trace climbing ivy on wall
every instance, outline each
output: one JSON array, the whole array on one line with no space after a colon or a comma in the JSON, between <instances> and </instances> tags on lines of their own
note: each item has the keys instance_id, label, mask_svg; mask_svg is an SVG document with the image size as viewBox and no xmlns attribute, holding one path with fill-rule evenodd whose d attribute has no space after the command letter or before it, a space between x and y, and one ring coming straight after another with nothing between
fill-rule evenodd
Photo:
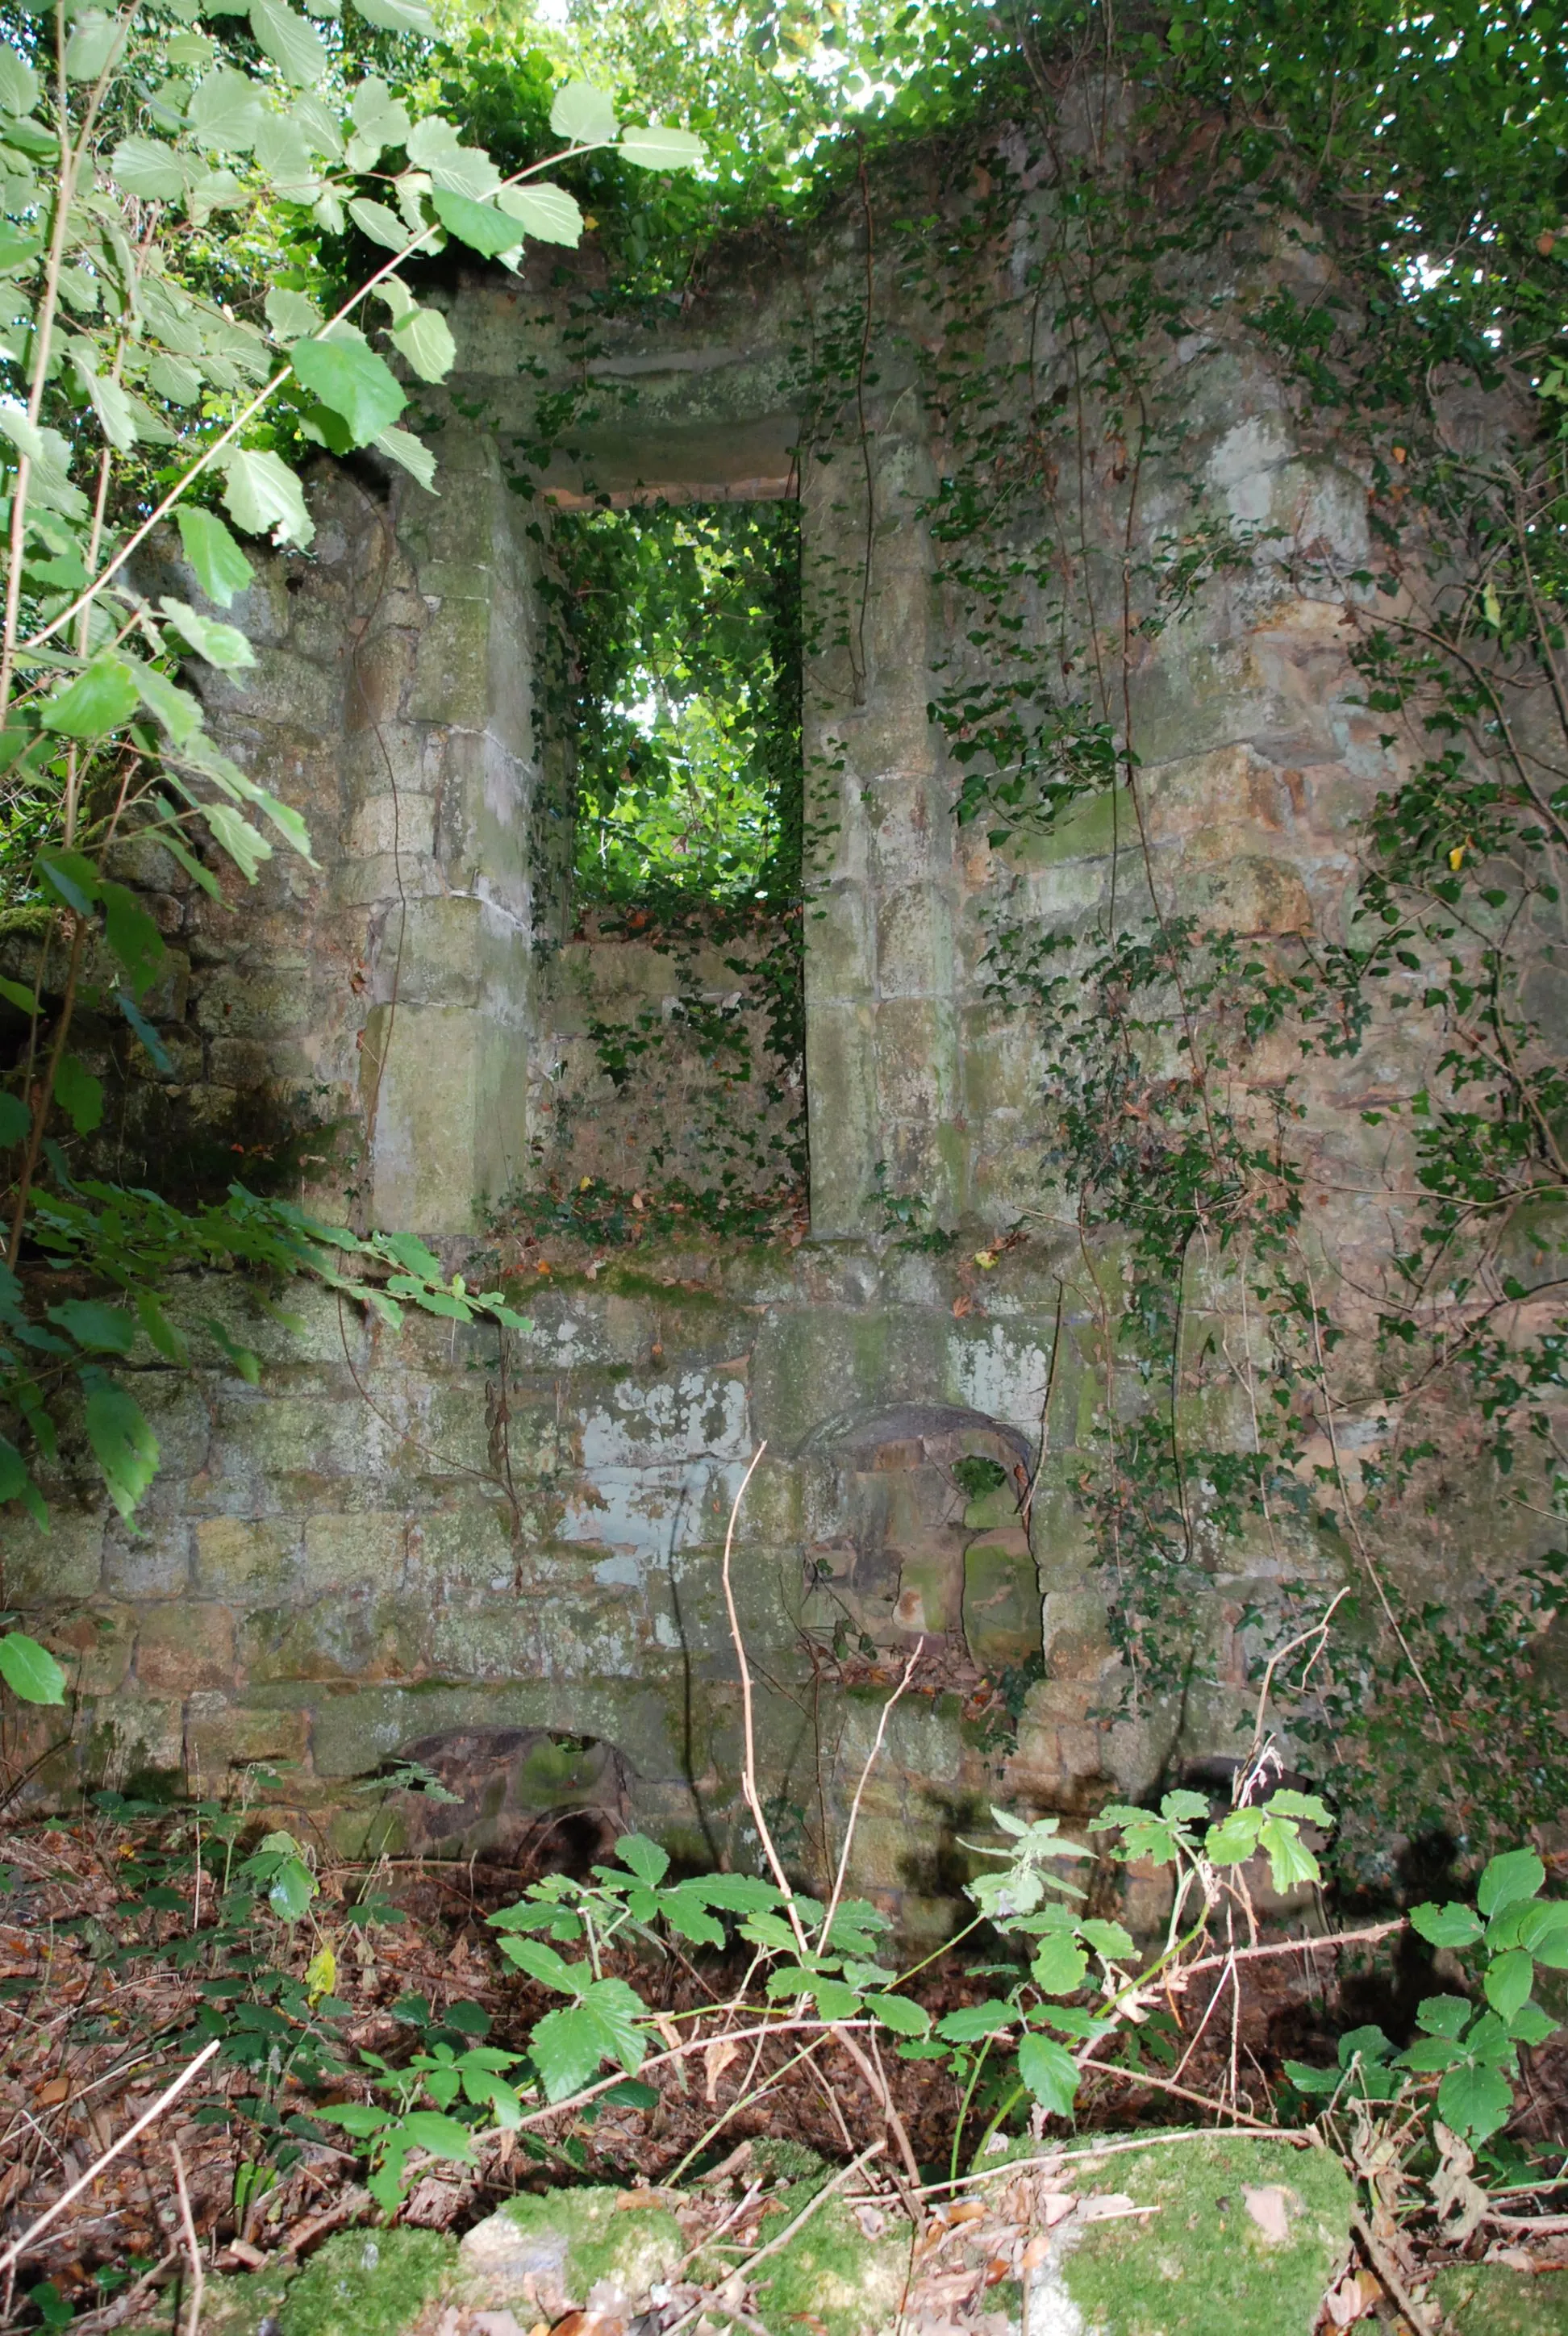
<instances>
[{"instance_id":1,"label":"climbing ivy on wall","mask_svg":"<svg viewBox=\"0 0 1568 2336\"><path fill-rule=\"evenodd\" d=\"M993 852L983 986L1041 1042L1054 1125L1033 1229L1054 1242L1098 1393L1069 1471L1100 1562L1132 1705L1189 1693L1213 1658L1232 1571L1273 1575L1278 1597L1232 1623L1254 1665L1349 1586L1290 1713L1292 1746L1350 1813L1337 1853L1346 1871L1373 1870L1428 1825L1471 1852L1555 1814L1568 1784L1550 1715L1563 1574L1562 1048L1554 988L1568 744L1562 605L1568 368L1568 76L1561 26L1462 6L1406 18L1345 1L1322 11L1182 5L1128 16L1072 5L1001 20L960 8L870 21L791 115L800 144L722 175L713 218L774 202L864 255L832 277L802 353L803 456L854 463L868 441L868 352L901 351L938 430L940 478L927 505L950 642L931 702L956 773L955 816ZM1131 678L1153 642L1271 568L1281 588L1337 611L1388 783L1355 836L1356 887L1336 930L1277 916L1253 939L1178 900L1153 848ZM1286 382L1291 432L1365 499L1373 550L1349 573L1310 541L1236 523L1200 476L1183 357L1216 336ZM1029 910L1031 854L1086 804L1101 809L1113 876L1097 913L1046 922ZM660 63L605 8L599 35L697 107L784 29L765 10L726 56ZM1365 1089L1360 1201L1325 1143L1315 1096L1330 1077ZM855 664L866 578L850 568L821 579L813 623ZM861 74L859 113L807 117Z\"/></svg>"}]
</instances>

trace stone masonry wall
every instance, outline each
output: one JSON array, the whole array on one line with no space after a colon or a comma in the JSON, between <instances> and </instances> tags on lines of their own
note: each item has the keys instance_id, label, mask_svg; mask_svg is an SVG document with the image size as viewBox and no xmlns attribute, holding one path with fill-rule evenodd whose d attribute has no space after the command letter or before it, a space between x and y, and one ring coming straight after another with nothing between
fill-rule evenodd
<instances>
[{"instance_id":1,"label":"stone masonry wall","mask_svg":"<svg viewBox=\"0 0 1568 2336\"><path fill-rule=\"evenodd\" d=\"M82 1502L67 1464L54 1533L6 1521L5 1595L71 1653L93 1725L39 1768L33 1790L62 1792L71 1774L180 1770L213 1790L248 1762L277 1770L270 1794L336 1840L363 1839L370 1802L349 1784L416 1746L469 1779L451 1842L518 1844L541 1810L569 1805L643 1823L695 1857L747 1854L737 1810L736 1672L717 1590L726 1514L749 1455L768 1441L737 1541L735 1580L764 1697L768 1786L805 1859L846 1802L899 1661L927 1641L869 1802L856 1878L913 1924L939 1924L989 1796L1075 1811L1239 1749L1251 1719L1241 1618L1337 1562L1320 1542L1222 1552L1212 1571L1206 1660L1178 1705L1127 1708L1074 1488L1096 1402L1098 1324L1061 1296L1077 1235L1041 1167L1047 1118L1038 1030L988 997L984 959L998 912L1038 935L1084 931L1117 894L1128 916L1148 901L1121 791L1076 807L1047 838L997 848L952 816L958 778L928 710L941 660L961 653L923 510L950 453L920 358L926 319L889 272L878 282L863 463L802 443L804 350L864 279L852 217L782 268L772 251L739 252L678 315L601 316L583 358L572 284L469 280L448 304L461 362L437 443L440 494L324 467L313 554L269 562L239 609L262 661L246 691L207 682L227 743L309 819L318 869L273 860L253 894L217 912L161 865L140 868L177 955L156 1011L178 1063L170 1090L133 1089L124 1109L141 1142L160 1111L221 1129L260 1113L343 1124L336 1163L302 1172L305 1197L442 1243L449 1267L517 1270L524 1260L494 1204L530 1180L643 1173L613 1116L597 1124L581 997L657 999L662 978L637 942L560 943L559 881L537 920L531 839L548 785L532 701L550 493L800 493L808 608L806 1000L811 1238L785 1248L529 1255L534 1329L501 1358L481 1337L426 1320L395 1338L307 1294L302 1334L245 1316L263 1383L131 1358L165 1464L135 1531ZM1324 263L1273 231L1192 281L1193 329L1161 357L1186 421L1182 472L1148 483L1149 529L1164 526L1193 480L1254 548L1135 654L1128 690L1156 895L1251 936L1345 933L1353 820L1395 772L1348 665L1342 607L1301 586L1302 563L1351 571L1365 560L1368 490L1350 466L1303 446L1286 389L1237 319L1260 287L1320 288ZM1374 1053L1314 1075L1307 1124L1348 1257L1372 1238L1379 1174L1360 1116L1385 1067ZM574 381L591 393L569 458L535 479L516 468L536 399ZM993 362L1019 366L1018 287L1051 199L1040 187L998 258ZM878 1189L921 1196L956 1240L943 1255L886 1234ZM990 1680L1040 1659L1013 1749L997 1749ZM563 1145L544 1087L574 1046L579 1114ZM967 1457L994 1461L1004 1488L972 1501L952 1472ZM245 1301L228 1287L188 1293L191 1319ZM1459 1512L1434 1528L1434 1564L1456 1563ZM1225 1303L1216 1286L1194 1295L1195 1336ZM393 1804L411 1839L429 1815Z\"/></svg>"}]
</instances>

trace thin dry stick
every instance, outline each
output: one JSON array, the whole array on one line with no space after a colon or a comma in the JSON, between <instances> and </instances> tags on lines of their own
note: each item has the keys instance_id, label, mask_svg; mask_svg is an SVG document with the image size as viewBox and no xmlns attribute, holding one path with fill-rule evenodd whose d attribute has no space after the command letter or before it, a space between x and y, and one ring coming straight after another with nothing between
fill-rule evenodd
<instances>
[{"instance_id":1,"label":"thin dry stick","mask_svg":"<svg viewBox=\"0 0 1568 2336\"><path fill-rule=\"evenodd\" d=\"M177 2144L170 2142L170 2153L173 2166L182 2230L190 2266L190 2292L184 2336L198 2336L204 2297L205 2277L200 2257L200 2248L192 2214L182 2156Z\"/></svg>"},{"instance_id":2,"label":"thin dry stick","mask_svg":"<svg viewBox=\"0 0 1568 2336\"><path fill-rule=\"evenodd\" d=\"M1349 1932L1251 1946L1203 1958L1185 1966L1176 1977L1186 1980L1222 1965L1291 1953L1314 1953L1357 1943L1371 1943L1406 1929L1407 1918L1398 1918Z\"/></svg>"},{"instance_id":3,"label":"thin dry stick","mask_svg":"<svg viewBox=\"0 0 1568 2336\"><path fill-rule=\"evenodd\" d=\"M1432 2324L1421 2308L1415 2303L1404 2283L1399 2269L1389 2251L1373 2234L1369 2226L1359 2214L1353 2213L1350 2218L1351 2228L1365 2248L1377 2273L1417 2336L1434 2336Z\"/></svg>"},{"instance_id":4,"label":"thin dry stick","mask_svg":"<svg viewBox=\"0 0 1568 2336\"><path fill-rule=\"evenodd\" d=\"M0 2253L0 2273L9 2272L36 2239L79 2195L92 2185L107 2166L148 2128L220 2049L221 2038L209 2043L158 2099L149 2107L119 2140L112 2144L24 2233Z\"/></svg>"},{"instance_id":5,"label":"thin dry stick","mask_svg":"<svg viewBox=\"0 0 1568 2336\"><path fill-rule=\"evenodd\" d=\"M1195 2090L1137 2069L1091 2059L1078 2063L1085 2074L1103 2074L1140 2088L1153 2088L1187 2101L1212 2114L1259 2132L1271 2133L1275 2129L1234 2105L1216 2100Z\"/></svg>"},{"instance_id":6,"label":"thin dry stick","mask_svg":"<svg viewBox=\"0 0 1568 2336\"><path fill-rule=\"evenodd\" d=\"M880 2140L872 2144L816 2191L797 2215L779 2234L726 2275L726 2285L732 2280L746 2280L762 2261L783 2249L827 2201L872 2158L881 2154L886 2145ZM677 2336L677 2332L709 2308L710 2299L705 2294L685 2311L665 2331L665 2336Z\"/></svg>"},{"instance_id":7,"label":"thin dry stick","mask_svg":"<svg viewBox=\"0 0 1568 2336\"><path fill-rule=\"evenodd\" d=\"M907 1688L923 1651L923 1634L911 1655L900 1682L881 1709L873 1743L865 1763L853 1797L830 1901L820 1932L819 1948L826 1948L834 1916L840 1903L862 1802L871 1774L880 1757L890 1715Z\"/></svg>"}]
</instances>

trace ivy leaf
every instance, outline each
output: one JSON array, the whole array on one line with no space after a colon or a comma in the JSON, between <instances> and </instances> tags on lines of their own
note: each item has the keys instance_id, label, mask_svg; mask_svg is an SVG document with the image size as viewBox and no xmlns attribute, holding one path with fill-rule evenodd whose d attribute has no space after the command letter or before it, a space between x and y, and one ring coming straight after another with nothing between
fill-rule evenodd
<instances>
[{"instance_id":1,"label":"ivy leaf","mask_svg":"<svg viewBox=\"0 0 1568 2336\"><path fill-rule=\"evenodd\" d=\"M355 444L368 444L394 422L407 402L404 391L384 361L358 340L317 338L301 341L293 348L291 363L297 380L346 423Z\"/></svg>"},{"instance_id":2,"label":"ivy leaf","mask_svg":"<svg viewBox=\"0 0 1568 2336\"><path fill-rule=\"evenodd\" d=\"M134 1342L136 1324L125 1310L93 1300L69 1299L47 1309L48 1318L67 1330L78 1345L92 1351L128 1354Z\"/></svg>"},{"instance_id":3,"label":"ivy leaf","mask_svg":"<svg viewBox=\"0 0 1568 2336\"><path fill-rule=\"evenodd\" d=\"M250 0L249 21L258 44L297 88L309 88L320 83L327 70L327 52L319 35L310 24L278 0Z\"/></svg>"},{"instance_id":4,"label":"ivy leaf","mask_svg":"<svg viewBox=\"0 0 1568 2336\"><path fill-rule=\"evenodd\" d=\"M117 1510L128 1521L155 1476L161 1453L157 1440L135 1400L122 1390L102 1379L88 1395L84 1409L85 1430Z\"/></svg>"},{"instance_id":5,"label":"ivy leaf","mask_svg":"<svg viewBox=\"0 0 1568 2336\"><path fill-rule=\"evenodd\" d=\"M649 170L682 170L695 168L705 160L706 151L701 139L683 130L656 124L644 128L629 128L623 131L617 151L625 159L638 167Z\"/></svg>"},{"instance_id":6,"label":"ivy leaf","mask_svg":"<svg viewBox=\"0 0 1568 2336\"><path fill-rule=\"evenodd\" d=\"M79 1136L92 1134L102 1122L102 1086L99 1079L89 1072L74 1054L66 1054L57 1068L54 1095Z\"/></svg>"},{"instance_id":7,"label":"ivy leaf","mask_svg":"<svg viewBox=\"0 0 1568 2336\"><path fill-rule=\"evenodd\" d=\"M1063 2046L1047 2038L1030 2031L1020 2039L1018 2057L1019 2077L1047 2113L1067 2118L1072 2113L1080 2075L1073 2057Z\"/></svg>"},{"instance_id":8,"label":"ivy leaf","mask_svg":"<svg viewBox=\"0 0 1568 2336\"><path fill-rule=\"evenodd\" d=\"M1412 1910L1409 1919L1412 1928L1431 1944L1440 1949L1459 1949L1473 1943L1482 1936L1483 1926L1474 1909L1460 1903L1451 1902L1441 1906L1428 1902Z\"/></svg>"},{"instance_id":9,"label":"ivy leaf","mask_svg":"<svg viewBox=\"0 0 1568 2336\"><path fill-rule=\"evenodd\" d=\"M46 728L70 737L91 740L104 736L131 720L141 699L133 669L125 659L104 649L62 691L45 702L39 711L39 721Z\"/></svg>"},{"instance_id":10,"label":"ivy leaf","mask_svg":"<svg viewBox=\"0 0 1568 2336\"><path fill-rule=\"evenodd\" d=\"M244 530L259 534L270 533L277 546L293 543L305 550L316 532L297 479L278 455L268 451L243 450L226 457L224 501L232 519Z\"/></svg>"},{"instance_id":11,"label":"ivy leaf","mask_svg":"<svg viewBox=\"0 0 1568 2336\"><path fill-rule=\"evenodd\" d=\"M381 433L375 442L377 450L409 472L427 492L438 493L433 485L436 466L435 457L421 440L409 432L394 427Z\"/></svg>"},{"instance_id":12,"label":"ivy leaf","mask_svg":"<svg viewBox=\"0 0 1568 2336\"><path fill-rule=\"evenodd\" d=\"M549 181L502 189L496 195L497 205L537 240L575 248L580 243L584 224L581 209L570 193Z\"/></svg>"},{"instance_id":13,"label":"ivy leaf","mask_svg":"<svg viewBox=\"0 0 1568 2336\"><path fill-rule=\"evenodd\" d=\"M35 1640L21 1631L12 1630L0 1637L0 1677L21 1700L38 1705L59 1705L64 1703L65 1674L55 1659Z\"/></svg>"},{"instance_id":14,"label":"ivy leaf","mask_svg":"<svg viewBox=\"0 0 1568 2336\"><path fill-rule=\"evenodd\" d=\"M1505 2076L1496 2068L1471 2063L1453 2070L1442 2079L1437 2094L1437 2114L1453 2131L1471 2140L1483 2140L1503 2126L1513 2108L1512 2088Z\"/></svg>"},{"instance_id":15,"label":"ivy leaf","mask_svg":"<svg viewBox=\"0 0 1568 2336\"><path fill-rule=\"evenodd\" d=\"M554 96L549 124L554 133L579 144L607 144L615 142L618 130L613 99L606 92L582 81L567 83Z\"/></svg>"}]
</instances>

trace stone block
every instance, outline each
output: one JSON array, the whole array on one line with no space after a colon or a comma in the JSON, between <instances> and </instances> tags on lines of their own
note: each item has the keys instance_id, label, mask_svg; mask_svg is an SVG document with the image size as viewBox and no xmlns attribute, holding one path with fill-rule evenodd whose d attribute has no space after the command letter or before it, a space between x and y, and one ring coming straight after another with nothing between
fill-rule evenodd
<instances>
[{"instance_id":1,"label":"stone block","mask_svg":"<svg viewBox=\"0 0 1568 2336\"><path fill-rule=\"evenodd\" d=\"M273 1710L231 1701L221 1691L206 1689L195 1692L188 1700L185 1725L186 1757L193 1792L220 1790L227 1770L257 1762L299 1765L307 1757L309 1726L307 1714L301 1710Z\"/></svg>"},{"instance_id":2,"label":"stone block","mask_svg":"<svg viewBox=\"0 0 1568 2336\"><path fill-rule=\"evenodd\" d=\"M257 1610L245 1615L239 1635L239 1669L252 1689L288 1682L406 1679L423 1670L430 1627L428 1601L394 1596L375 1597L328 1592L306 1606Z\"/></svg>"},{"instance_id":3,"label":"stone block","mask_svg":"<svg viewBox=\"0 0 1568 2336\"><path fill-rule=\"evenodd\" d=\"M191 1528L181 1519L130 1526L116 1519L110 1523L104 1541L102 1583L108 1592L133 1599L184 1596L190 1588Z\"/></svg>"},{"instance_id":4,"label":"stone block","mask_svg":"<svg viewBox=\"0 0 1568 2336\"><path fill-rule=\"evenodd\" d=\"M971 1656L983 1670L994 1670L1020 1663L1041 1649L1040 1603L1035 1565L1020 1533L972 1542L964 1556L963 1627Z\"/></svg>"},{"instance_id":5,"label":"stone block","mask_svg":"<svg viewBox=\"0 0 1568 2336\"><path fill-rule=\"evenodd\" d=\"M418 1587L433 1595L450 1587L500 1591L510 1588L518 1559L512 1546L509 1513L500 1504L481 1505L477 1503L459 1510L416 1517L409 1525L408 1577L410 1588Z\"/></svg>"},{"instance_id":6,"label":"stone block","mask_svg":"<svg viewBox=\"0 0 1568 2336\"><path fill-rule=\"evenodd\" d=\"M136 1649L136 1672L139 1687L153 1694L183 1696L200 1689L225 1688L232 1681L235 1666L235 1621L230 1608L212 1602L181 1600L142 1608L139 1617Z\"/></svg>"},{"instance_id":7,"label":"stone block","mask_svg":"<svg viewBox=\"0 0 1568 2336\"><path fill-rule=\"evenodd\" d=\"M15 1512L5 1520L4 1550L0 1556L0 1593L7 1603L20 1607L90 1597L98 1591L102 1572L105 1520L102 1513L85 1514L52 1502L46 1534L27 1516Z\"/></svg>"},{"instance_id":8,"label":"stone block","mask_svg":"<svg viewBox=\"0 0 1568 2336\"><path fill-rule=\"evenodd\" d=\"M1044 1602L1044 1636L1046 1659L1053 1679L1096 1679L1112 1650L1105 1599L1094 1589L1050 1590Z\"/></svg>"},{"instance_id":9,"label":"stone block","mask_svg":"<svg viewBox=\"0 0 1568 2336\"><path fill-rule=\"evenodd\" d=\"M404 1576L407 1532L406 1519L399 1513L371 1511L353 1514L313 1515L306 1520L303 1562L297 1582L301 1592L340 1591L368 1583L391 1591L401 1587Z\"/></svg>"},{"instance_id":10,"label":"stone block","mask_svg":"<svg viewBox=\"0 0 1568 2336\"><path fill-rule=\"evenodd\" d=\"M69 1693L93 1698L114 1695L124 1684L131 1666L139 1614L136 1608L119 1604L100 1603L83 1608L52 1623L41 1633L67 1672Z\"/></svg>"},{"instance_id":11,"label":"stone block","mask_svg":"<svg viewBox=\"0 0 1568 2336\"><path fill-rule=\"evenodd\" d=\"M199 1521L195 1533L195 1586L200 1592L230 1599L238 1594L271 1602L303 1586L302 1543L304 1527L300 1517L287 1515L257 1519L223 1516Z\"/></svg>"}]
</instances>

